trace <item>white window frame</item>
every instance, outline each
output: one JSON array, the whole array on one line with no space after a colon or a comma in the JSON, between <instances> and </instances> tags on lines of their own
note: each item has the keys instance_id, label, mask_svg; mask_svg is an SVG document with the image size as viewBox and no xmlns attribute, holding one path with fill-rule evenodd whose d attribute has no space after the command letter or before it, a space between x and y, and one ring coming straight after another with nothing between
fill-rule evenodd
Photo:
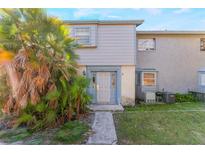
<instances>
[{"instance_id":1,"label":"white window frame","mask_svg":"<svg viewBox=\"0 0 205 154\"><path fill-rule=\"evenodd\" d=\"M138 51L155 51L156 49L156 38L144 38L140 39L139 37L137 45L138 48ZM153 42L153 48L150 48L146 47L146 43L144 48L139 48L140 43L139 45L140 41L149 41L150 40L154 41ZM144 42L144 43L145 43L146 42Z\"/></svg>"},{"instance_id":2,"label":"white window frame","mask_svg":"<svg viewBox=\"0 0 205 154\"><path fill-rule=\"evenodd\" d=\"M205 86L205 73L200 73L200 86Z\"/></svg>"},{"instance_id":3,"label":"white window frame","mask_svg":"<svg viewBox=\"0 0 205 154\"><path fill-rule=\"evenodd\" d=\"M74 29L74 33L76 40L77 43L82 46L91 46L91 28L89 27L75 27ZM88 29L89 33L88 31L89 34L88 35L84 35L80 34L82 35L77 34L77 30L80 29ZM79 39L80 41L79 37L86 37L84 36L88 37L88 43L79 43Z\"/></svg>"},{"instance_id":4,"label":"white window frame","mask_svg":"<svg viewBox=\"0 0 205 154\"><path fill-rule=\"evenodd\" d=\"M142 72L142 76L141 83L142 81L142 86L156 86L157 82L157 73L156 72L146 71L144 72ZM145 85L144 80L144 74L146 73L150 73L154 74L154 85Z\"/></svg>"}]
</instances>

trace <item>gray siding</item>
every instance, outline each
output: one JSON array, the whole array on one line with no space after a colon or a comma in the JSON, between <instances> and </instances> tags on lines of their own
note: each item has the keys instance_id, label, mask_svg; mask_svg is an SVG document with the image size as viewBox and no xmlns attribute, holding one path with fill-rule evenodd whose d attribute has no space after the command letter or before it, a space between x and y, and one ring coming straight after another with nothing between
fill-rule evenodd
<instances>
[{"instance_id":1,"label":"gray siding","mask_svg":"<svg viewBox=\"0 0 205 154\"><path fill-rule=\"evenodd\" d=\"M136 25L97 25L96 30L97 31L96 36L96 48L81 48L76 50L76 52L79 56L78 64L83 65L135 65L136 47Z\"/></svg>"},{"instance_id":2,"label":"gray siding","mask_svg":"<svg viewBox=\"0 0 205 154\"><path fill-rule=\"evenodd\" d=\"M197 73L199 69L205 67L205 52L200 50L200 38L205 37L205 35L147 35L139 34L137 38L156 38L156 51L145 51L147 52L139 51L137 53L137 68L155 68L158 72L158 79L159 89L164 89L165 91L176 92L187 92L188 89L197 89L198 83Z\"/></svg>"}]
</instances>

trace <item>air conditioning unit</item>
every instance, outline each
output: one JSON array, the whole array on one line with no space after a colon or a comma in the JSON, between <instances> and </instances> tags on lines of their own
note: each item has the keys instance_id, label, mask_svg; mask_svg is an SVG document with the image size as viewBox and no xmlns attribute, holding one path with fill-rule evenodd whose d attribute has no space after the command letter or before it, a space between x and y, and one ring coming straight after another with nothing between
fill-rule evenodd
<instances>
[{"instance_id":1,"label":"air conditioning unit","mask_svg":"<svg viewBox=\"0 0 205 154\"><path fill-rule=\"evenodd\" d=\"M144 92L144 99L145 103L155 103L156 101L156 96L155 92Z\"/></svg>"},{"instance_id":2,"label":"air conditioning unit","mask_svg":"<svg viewBox=\"0 0 205 154\"><path fill-rule=\"evenodd\" d=\"M165 93L164 94L164 99L165 103L174 103L176 99L175 94L167 92Z\"/></svg>"}]
</instances>

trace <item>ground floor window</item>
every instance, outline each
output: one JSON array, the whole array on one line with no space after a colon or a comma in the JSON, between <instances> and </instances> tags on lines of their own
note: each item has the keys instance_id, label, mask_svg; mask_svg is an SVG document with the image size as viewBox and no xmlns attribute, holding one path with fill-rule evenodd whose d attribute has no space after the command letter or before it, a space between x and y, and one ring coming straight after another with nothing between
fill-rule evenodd
<instances>
[{"instance_id":1,"label":"ground floor window","mask_svg":"<svg viewBox=\"0 0 205 154\"><path fill-rule=\"evenodd\" d=\"M155 86L156 84L156 72L142 72L142 85L145 86Z\"/></svg>"},{"instance_id":2,"label":"ground floor window","mask_svg":"<svg viewBox=\"0 0 205 154\"><path fill-rule=\"evenodd\" d=\"M200 84L201 86L205 86L205 74L200 74Z\"/></svg>"}]
</instances>

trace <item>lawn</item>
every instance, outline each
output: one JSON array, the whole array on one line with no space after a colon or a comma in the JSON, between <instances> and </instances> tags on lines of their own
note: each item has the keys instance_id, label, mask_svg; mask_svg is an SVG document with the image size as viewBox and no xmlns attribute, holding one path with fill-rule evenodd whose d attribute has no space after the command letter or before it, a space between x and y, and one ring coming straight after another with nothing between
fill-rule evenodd
<instances>
[{"instance_id":1,"label":"lawn","mask_svg":"<svg viewBox=\"0 0 205 154\"><path fill-rule=\"evenodd\" d=\"M125 109L125 112L121 113L115 113L114 117L118 139L118 144L205 144L205 104L201 103L181 103L179 104L169 104L147 105L140 105L137 107L132 108L130 107Z\"/></svg>"},{"instance_id":2,"label":"lawn","mask_svg":"<svg viewBox=\"0 0 205 154\"><path fill-rule=\"evenodd\" d=\"M205 110L205 103L195 102L183 102L185 103L180 103L164 104L166 103L160 104L148 104L150 105L145 104L141 104L134 107L126 107L125 110L128 111L164 111L181 110Z\"/></svg>"}]
</instances>

